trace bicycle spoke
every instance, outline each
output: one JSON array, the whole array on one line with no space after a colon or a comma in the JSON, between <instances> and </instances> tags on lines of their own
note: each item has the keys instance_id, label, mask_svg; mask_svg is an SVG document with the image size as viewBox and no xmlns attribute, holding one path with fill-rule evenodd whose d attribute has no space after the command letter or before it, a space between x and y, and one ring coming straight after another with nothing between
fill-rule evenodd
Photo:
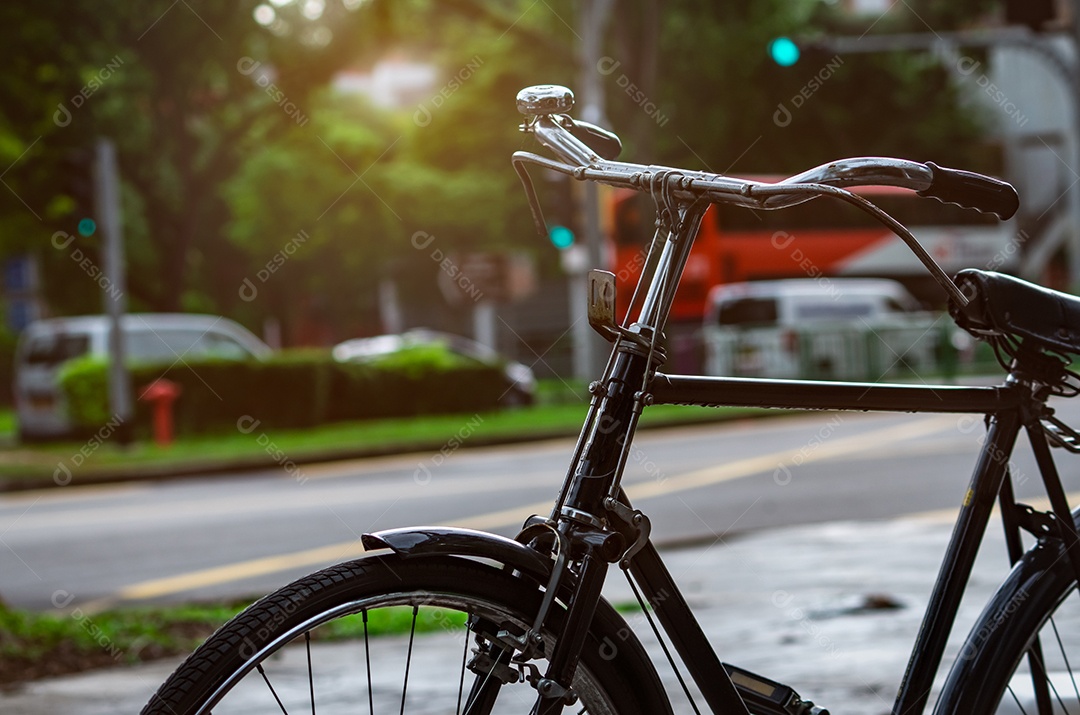
<instances>
[{"instance_id":1,"label":"bicycle spoke","mask_svg":"<svg viewBox=\"0 0 1080 715\"><path fill-rule=\"evenodd\" d=\"M527 713L536 696L535 686L520 677L519 667L511 661L517 650L496 640L498 632L526 633L540 599L533 586L495 568L465 560L400 562L407 579L387 577L364 562L344 564L335 568L343 575L375 573L370 584L334 580L328 588L342 584L336 593L318 592L317 597L296 607L295 592L310 593L309 583L326 584L322 573L281 594L281 608L292 605L291 624L282 622L275 633L264 618L235 620L223 646L212 641L210 653L228 652L238 641L255 652L237 663L221 661L219 667L235 668L224 688L210 681L197 698L176 699L148 712L157 715L213 710L215 714L260 712L287 715L324 712L343 707L350 712L405 715L423 710L458 715L492 715L503 712ZM584 667L574 677L582 701L564 712L615 715L655 712L658 708L639 708L653 693L636 693L622 681L619 665L596 655L601 649L592 646L583 650ZM184 678L184 685L206 676L205 662ZM540 653L534 666L542 672L547 659ZM375 555L370 561L395 560L394 556ZM545 643L554 637L554 632L544 629ZM367 676L366 699L363 684L354 681ZM401 588L400 581L419 583ZM563 613L554 612L555 626ZM592 634L590 645L600 641Z\"/></svg>"},{"instance_id":2,"label":"bicycle spoke","mask_svg":"<svg viewBox=\"0 0 1080 715\"><path fill-rule=\"evenodd\" d=\"M1035 655L1033 651L1032 655L1038 664L1038 669L1043 675L1043 679L1053 694L1056 700L1061 707L1063 712L1068 713L1068 709L1059 694L1054 684L1046 667L1045 659ZM1033 670L1033 684L1036 677L1034 669ZM1038 687L1037 683L1034 684Z\"/></svg>"},{"instance_id":3,"label":"bicycle spoke","mask_svg":"<svg viewBox=\"0 0 1080 715\"><path fill-rule=\"evenodd\" d=\"M316 715L315 710L315 699L312 664L311 651L311 642L310 631L305 631L305 642L307 659L309 692L311 704L311 711L312 715Z\"/></svg>"},{"instance_id":4,"label":"bicycle spoke","mask_svg":"<svg viewBox=\"0 0 1080 715\"><path fill-rule=\"evenodd\" d=\"M1052 713L1053 708L1050 696L1049 681L1049 676L1043 664L1044 660L1040 636L1036 636L1029 649L1027 656L1035 701L1035 708L1040 713Z\"/></svg>"},{"instance_id":5,"label":"bicycle spoke","mask_svg":"<svg viewBox=\"0 0 1080 715\"><path fill-rule=\"evenodd\" d=\"M400 715L404 715L404 712L409 675L411 664L411 658L414 641L416 623L418 612L418 606L413 605L413 610L409 641L402 693Z\"/></svg>"},{"instance_id":6,"label":"bicycle spoke","mask_svg":"<svg viewBox=\"0 0 1080 715\"><path fill-rule=\"evenodd\" d=\"M256 667L277 703L283 715L288 715L288 712L270 681L261 663L256 666Z\"/></svg>"},{"instance_id":7,"label":"bicycle spoke","mask_svg":"<svg viewBox=\"0 0 1080 715\"><path fill-rule=\"evenodd\" d=\"M1017 707L1020 711L1022 715L1027 715L1026 711L1023 707L1019 699L1016 695L1011 685L1011 684L1007 686L1007 690L1012 697Z\"/></svg>"},{"instance_id":8,"label":"bicycle spoke","mask_svg":"<svg viewBox=\"0 0 1080 715\"><path fill-rule=\"evenodd\" d=\"M473 689L467 702L466 701L465 715L471 715L473 708L486 686L491 675L492 671L490 671L484 675L478 686L475 680L474 681Z\"/></svg>"},{"instance_id":9,"label":"bicycle spoke","mask_svg":"<svg viewBox=\"0 0 1080 715\"><path fill-rule=\"evenodd\" d=\"M1051 617L1050 622L1052 628L1065 664L1066 670L1072 683L1077 700L1080 704L1080 688L1078 688L1071 666L1058 630L1055 621Z\"/></svg>"},{"instance_id":10,"label":"bicycle spoke","mask_svg":"<svg viewBox=\"0 0 1080 715\"><path fill-rule=\"evenodd\" d=\"M461 709L461 705L467 661L468 650L470 635L470 630L468 626L468 622L466 619L464 643L461 668L459 679L458 699L455 711L455 715L460 715Z\"/></svg>"},{"instance_id":11,"label":"bicycle spoke","mask_svg":"<svg viewBox=\"0 0 1080 715\"><path fill-rule=\"evenodd\" d=\"M368 612L365 608L362 612L362 617L364 637L365 656L368 686L369 711L369 715L374 715L373 696L371 670L371 663L368 624Z\"/></svg>"},{"instance_id":12,"label":"bicycle spoke","mask_svg":"<svg viewBox=\"0 0 1080 715\"><path fill-rule=\"evenodd\" d=\"M506 654L501 654L497 657L492 657L492 666L484 675L482 679L478 676L474 680L472 689L469 698L466 703L465 715L483 715L484 712L490 712L490 708L494 703L488 703L488 709L478 711L473 708L484 706L480 698L487 693L488 684L499 661ZM493 655L489 647L489 656Z\"/></svg>"}]
</instances>

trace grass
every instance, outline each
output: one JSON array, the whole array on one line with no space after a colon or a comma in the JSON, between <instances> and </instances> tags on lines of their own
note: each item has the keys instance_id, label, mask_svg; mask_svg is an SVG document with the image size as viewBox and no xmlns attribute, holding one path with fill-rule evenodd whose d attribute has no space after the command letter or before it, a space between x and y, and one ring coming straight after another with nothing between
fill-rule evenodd
<instances>
[{"instance_id":1,"label":"grass","mask_svg":"<svg viewBox=\"0 0 1080 715\"><path fill-rule=\"evenodd\" d=\"M121 664L132 664L191 652L213 632L242 609L247 603L200 604L166 607L137 607L87 614L76 608L66 615L41 614L9 609L0 604L0 685ZM373 611L368 614L367 633L372 636L409 634L412 624L412 607L398 606ZM427 607L419 611L416 622L416 633L464 627L466 614ZM363 615L352 615L334 621L313 635L322 640L341 640L364 637L365 627Z\"/></svg>"},{"instance_id":2,"label":"grass","mask_svg":"<svg viewBox=\"0 0 1080 715\"><path fill-rule=\"evenodd\" d=\"M0 685L106 666L139 662L189 652L241 608L241 604L218 604L206 606L184 606L169 608L135 608L88 615L77 609L66 615L42 614L13 610L0 605Z\"/></svg>"},{"instance_id":3,"label":"grass","mask_svg":"<svg viewBox=\"0 0 1080 715\"><path fill-rule=\"evenodd\" d=\"M57 469L61 467L70 471L72 482L106 473L144 474L150 476L157 472L252 466L282 466L289 470L291 463L337 457L435 450L455 441L467 446L576 435L587 411L582 388L556 381L541 386L539 404L532 407L481 414L447 415L341 423L300 430L254 430L180 437L170 447L162 448L150 442L140 442L125 448L108 439L44 444L0 450L0 480L48 484L55 479L64 482L68 476ZM729 419L760 411L734 408L708 408L662 405L647 409L640 422L645 427Z\"/></svg>"},{"instance_id":4,"label":"grass","mask_svg":"<svg viewBox=\"0 0 1080 715\"><path fill-rule=\"evenodd\" d=\"M27 486L87 482L119 474L132 478L168 473L277 466L295 472L295 464L332 458L397 453L434 451L449 445L472 446L576 435L587 411L588 394L584 384L553 379L539 382L535 407L479 414L439 415L330 424L308 429L239 431L181 437L168 449L146 441L123 448L110 439L0 448L0 487ZM709 408L663 405L648 408L642 415L641 426L648 427L730 419L763 412L746 408ZM13 446L15 426L12 410L0 410L0 439Z\"/></svg>"}]
</instances>

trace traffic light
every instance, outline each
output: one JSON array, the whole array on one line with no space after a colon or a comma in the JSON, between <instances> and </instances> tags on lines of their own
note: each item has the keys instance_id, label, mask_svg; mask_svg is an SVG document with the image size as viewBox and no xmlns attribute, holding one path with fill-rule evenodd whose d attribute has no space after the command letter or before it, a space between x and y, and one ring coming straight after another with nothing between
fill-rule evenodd
<instances>
[{"instance_id":1,"label":"traffic light","mask_svg":"<svg viewBox=\"0 0 1080 715\"><path fill-rule=\"evenodd\" d=\"M561 250L569 248L574 244L575 238L574 232L568 227L561 225L553 225L549 227L548 234L553 245Z\"/></svg>"},{"instance_id":2,"label":"traffic light","mask_svg":"<svg viewBox=\"0 0 1080 715\"><path fill-rule=\"evenodd\" d=\"M781 36L770 41L768 45L768 51L770 56L775 63L783 67L790 67L797 63L801 55L801 51L799 45L791 39L785 36Z\"/></svg>"},{"instance_id":3,"label":"traffic light","mask_svg":"<svg viewBox=\"0 0 1080 715\"><path fill-rule=\"evenodd\" d=\"M78 149L68 152L63 161L64 183L64 194L70 198L73 204L70 214L74 228L82 237L92 236L96 231L97 226L94 199L94 153L88 149Z\"/></svg>"},{"instance_id":4,"label":"traffic light","mask_svg":"<svg viewBox=\"0 0 1080 715\"><path fill-rule=\"evenodd\" d=\"M567 175L558 174L549 181L550 195L547 225L549 239L554 246L560 250L565 250L574 245L576 239L577 217L576 203L571 179Z\"/></svg>"}]
</instances>

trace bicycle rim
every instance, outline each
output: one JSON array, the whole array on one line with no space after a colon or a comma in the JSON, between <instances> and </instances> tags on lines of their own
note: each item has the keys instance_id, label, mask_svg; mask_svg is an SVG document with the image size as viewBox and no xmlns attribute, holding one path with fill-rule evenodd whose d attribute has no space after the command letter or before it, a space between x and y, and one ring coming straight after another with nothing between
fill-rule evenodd
<instances>
[{"instance_id":1,"label":"bicycle rim","mask_svg":"<svg viewBox=\"0 0 1080 715\"><path fill-rule=\"evenodd\" d=\"M1004 687L996 713L1059 714L1080 715L1080 599L1072 587L1053 612L1037 629L1038 639L1032 638L1019 657L1007 679L1003 678Z\"/></svg>"},{"instance_id":2,"label":"bicycle rim","mask_svg":"<svg viewBox=\"0 0 1080 715\"><path fill-rule=\"evenodd\" d=\"M935 713L1061 714L1080 715L1080 602L1071 568L1059 543L1040 544L1026 554L988 605L963 646Z\"/></svg>"},{"instance_id":3,"label":"bicycle rim","mask_svg":"<svg viewBox=\"0 0 1080 715\"><path fill-rule=\"evenodd\" d=\"M254 605L215 634L165 683L143 713L268 713L462 713L474 711L495 713L528 713L536 698L536 689L519 677L523 671L491 647L499 636L518 636L526 631L539 590L492 568L460 560L395 561L391 572L373 575L367 563L356 583L324 591L313 586L341 576L329 570L304 579ZM568 712L606 714L637 712L631 686L618 674L615 664L585 652L573 686L580 699ZM542 659L534 662L542 675L547 662Z\"/></svg>"}]
</instances>

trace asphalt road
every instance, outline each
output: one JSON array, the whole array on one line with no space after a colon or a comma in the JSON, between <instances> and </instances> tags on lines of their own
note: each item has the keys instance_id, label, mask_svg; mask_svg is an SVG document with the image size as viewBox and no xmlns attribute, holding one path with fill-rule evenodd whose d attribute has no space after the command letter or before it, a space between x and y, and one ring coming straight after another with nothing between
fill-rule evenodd
<instances>
[{"instance_id":1,"label":"asphalt road","mask_svg":"<svg viewBox=\"0 0 1080 715\"><path fill-rule=\"evenodd\" d=\"M0 496L0 597L12 605L38 609L80 606L87 610L124 602L177 601L262 594L314 569L360 554L362 532L413 524L450 524L511 534L529 513L546 513L564 474L573 443L561 440L513 447L470 449L303 467L298 474L277 471L241 476L219 475L184 481L59 489ZM962 501L983 431L980 419L947 415L874 415L846 413L808 415L641 433L631 455L625 480L632 500L652 517L654 540L660 544L730 540L747 531L827 521L876 519L954 508ZM1043 493L1026 448L1013 460L1021 497ZM1080 459L1058 460L1068 492L1080 490ZM1061 415L1080 423L1080 404L1062 406Z\"/></svg>"}]
</instances>

